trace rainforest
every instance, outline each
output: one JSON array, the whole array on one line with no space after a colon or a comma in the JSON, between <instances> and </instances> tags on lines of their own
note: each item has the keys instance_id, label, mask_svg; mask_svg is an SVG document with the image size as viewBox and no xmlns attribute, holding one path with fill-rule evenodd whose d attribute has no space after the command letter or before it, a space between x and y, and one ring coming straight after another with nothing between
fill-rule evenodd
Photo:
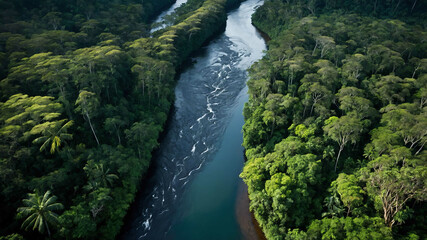
<instances>
[{"instance_id":1,"label":"rainforest","mask_svg":"<svg viewBox=\"0 0 427 240\"><path fill-rule=\"evenodd\" d=\"M427 151L427 0L421 0L263 0L93 0L89 1L73 0L0 0L0 240L45 239L275 239L427 239Z\"/></svg>"}]
</instances>

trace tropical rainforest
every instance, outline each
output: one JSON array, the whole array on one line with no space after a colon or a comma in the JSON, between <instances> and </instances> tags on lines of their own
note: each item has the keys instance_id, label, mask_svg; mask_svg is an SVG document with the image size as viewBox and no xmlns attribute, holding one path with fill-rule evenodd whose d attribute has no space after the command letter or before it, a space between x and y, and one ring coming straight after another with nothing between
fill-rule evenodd
<instances>
[{"instance_id":1,"label":"tropical rainforest","mask_svg":"<svg viewBox=\"0 0 427 240\"><path fill-rule=\"evenodd\" d=\"M12 1L0 0L0 7L0 219L0 239L114 239L119 232L128 209L150 164L151 154L158 144L158 138L165 125L172 101L175 73L189 55L215 34L224 29L227 9L237 4L239 0L190 0L167 19L169 27L156 32L150 37L150 21L161 11L172 4L174 0L118 0L108 1L20 0Z\"/></svg>"},{"instance_id":2,"label":"tropical rainforest","mask_svg":"<svg viewBox=\"0 0 427 240\"><path fill-rule=\"evenodd\" d=\"M268 239L427 239L427 187L427 152L425 146L427 139L427 1L407 0L344 1L326 0L270 0L257 10L252 19L254 24L271 38L265 57L250 68L250 79L248 83L250 99L245 106L244 145L248 159L241 176L249 187L250 207Z\"/></svg>"},{"instance_id":3,"label":"tropical rainforest","mask_svg":"<svg viewBox=\"0 0 427 240\"><path fill-rule=\"evenodd\" d=\"M427 166L425 145L427 141L427 0L266 0L253 17L253 24L271 38L265 57L249 69L249 100L244 109L245 124L243 130L247 161L241 175L249 188L250 208L268 239L427 239L427 233ZM93 0L89 1L73 0L0 0L0 239L113 239L118 235L125 216L146 173L171 109L176 74L191 54L224 28L226 11L241 0L190 0L165 18L166 28L150 33L152 18L172 4L174 0Z\"/></svg>"}]
</instances>

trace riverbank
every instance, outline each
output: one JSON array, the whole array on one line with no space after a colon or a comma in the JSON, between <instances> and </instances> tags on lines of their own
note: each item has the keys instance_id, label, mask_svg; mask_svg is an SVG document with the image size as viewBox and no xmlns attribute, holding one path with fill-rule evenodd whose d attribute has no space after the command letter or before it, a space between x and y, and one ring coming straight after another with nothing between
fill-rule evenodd
<instances>
[{"instance_id":1,"label":"riverbank","mask_svg":"<svg viewBox=\"0 0 427 240\"><path fill-rule=\"evenodd\" d=\"M246 184L242 180L239 185L238 195L236 202L236 214L238 221L244 240L267 240L263 233L261 228L255 218L253 214L249 209L250 200L248 194L248 189Z\"/></svg>"},{"instance_id":2,"label":"riverbank","mask_svg":"<svg viewBox=\"0 0 427 240\"><path fill-rule=\"evenodd\" d=\"M244 237L244 240L267 240L263 232L261 227L255 217L253 212L250 209L250 202L248 190L248 186L241 180L239 187L238 196L236 202L236 213L240 228ZM268 50L268 43L271 39L270 36L252 23L257 32L261 35L265 42ZM245 150L243 152L244 163L248 162L247 161Z\"/></svg>"}]
</instances>

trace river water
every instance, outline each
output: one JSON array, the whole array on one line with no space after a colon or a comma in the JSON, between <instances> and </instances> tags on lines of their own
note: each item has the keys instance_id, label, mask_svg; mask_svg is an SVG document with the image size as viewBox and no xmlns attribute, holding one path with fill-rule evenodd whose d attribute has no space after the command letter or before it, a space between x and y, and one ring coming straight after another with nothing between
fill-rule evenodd
<instances>
[{"instance_id":1,"label":"river water","mask_svg":"<svg viewBox=\"0 0 427 240\"><path fill-rule=\"evenodd\" d=\"M193 58L193 64L181 73L175 91L175 109L166 134L153 161L152 173L140 192L121 237L123 239L172 239L183 240L216 239L220 240L247 239L247 226L243 228L239 215L239 193L242 187L242 183L238 176L244 164L241 130L244 122L242 114L243 107L248 98L246 85L247 75L246 69L262 57L266 46L262 37L251 24L251 16L257 7L263 4L263 0L247 0L228 14L227 24L225 32L212 41Z\"/></svg>"}]
</instances>

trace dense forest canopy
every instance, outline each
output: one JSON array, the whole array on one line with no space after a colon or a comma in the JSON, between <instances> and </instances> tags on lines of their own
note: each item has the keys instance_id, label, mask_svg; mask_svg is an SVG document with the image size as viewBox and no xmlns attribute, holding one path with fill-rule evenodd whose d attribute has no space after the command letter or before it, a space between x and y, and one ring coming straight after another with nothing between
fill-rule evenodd
<instances>
[{"instance_id":1,"label":"dense forest canopy","mask_svg":"<svg viewBox=\"0 0 427 240\"><path fill-rule=\"evenodd\" d=\"M252 66L248 83L250 98L245 106L244 145L248 160L241 176L248 185L251 203L250 207L268 239L426 239L427 166L425 145L427 140L427 88L426 1L381 0L372 1L284 0L270 0L258 9L253 17L254 24L271 37L267 54L262 60Z\"/></svg>"},{"instance_id":2,"label":"dense forest canopy","mask_svg":"<svg viewBox=\"0 0 427 240\"><path fill-rule=\"evenodd\" d=\"M364 0L352 1L322 0L268 0L253 15L253 23L272 38L266 56L249 70L251 78L248 82L250 99L245 108L244 145L248 160L241 176L248 185L252 210L268 239L423 239L427 237L426 229L427 129L427 46L426 16L427 0ZM190 0L165 19L168 27L150 35L150 20L174 1L170 0L98 0L84 1L22 0L0 1L0 239L114 239L120 230L126 212L150 163L151 153L156 147L172 103L175 72L186 59L207 40L224 29L226 10L240 0Z\"/></svg>"},{"instance_id":3,"label":"dense forest canopy","mask_svg":"<svg viewBox=\"0 0 427 240\"><path fill-rule=\"evenodd\" d=\"M0 239L42 239L46 238L63 239L114 239L119 232L129 205L133 200L141 179L148 169L152 152L158 144L158 137L164 126L172 102L175 72L189 55L213 35L224 28L227 8L240 2L236 0L192 0L181 7L172 25L150 37L150 20L163 9L172 4L172 0L58 1L43 0L35 1L0 1L0 143Z\"/></svg>"}]
</instances>

